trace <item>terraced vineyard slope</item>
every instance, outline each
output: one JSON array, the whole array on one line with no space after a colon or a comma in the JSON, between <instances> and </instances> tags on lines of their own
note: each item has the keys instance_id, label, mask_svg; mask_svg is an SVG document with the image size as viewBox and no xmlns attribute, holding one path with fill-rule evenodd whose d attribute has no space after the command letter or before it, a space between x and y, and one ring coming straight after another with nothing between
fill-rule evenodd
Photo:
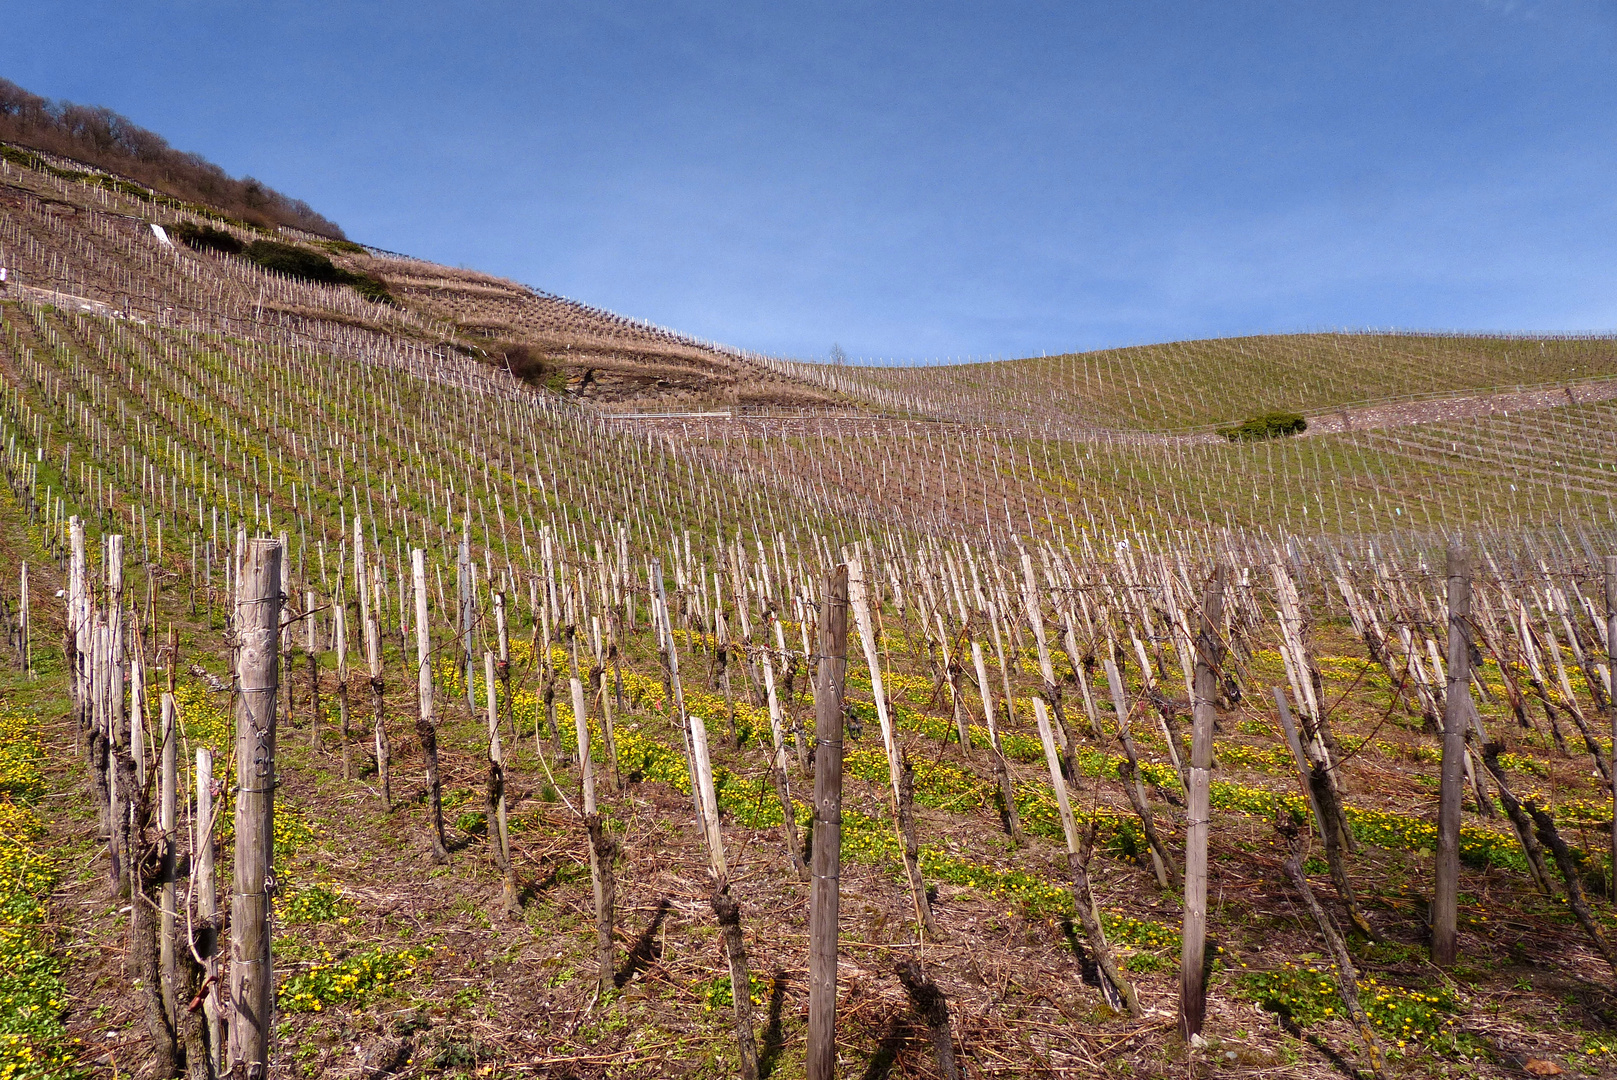
<instances>
[{"instance_id":1,"label":"terraced vineyard slope","mask_svg":"<svg viewBox=\"0 0 1617 1080\"><path fill-rule=\"evenodd\" d=\"M0 910L0 1076L214 1075L253 1058L269 1077L804 1077L822 1052L847 1076L1391 1076L1609 1075L1616 1046L1612 887L1612 405L1588 387L1518 407L1247 443L1161 432L1246 414L1209 362L1205 405L1184 394L1100 425L1127 392L1107 390L1041 428L1007 420L1017 401L918 376L793 370L467 273L183 210L84 178L6 166L0 260L18 270L0 301ZM1454 390L1496 385L1518 348L1363 338L1384 359L1398 347ZM1301 351L1281 406L1308 410L1358 400L1378 361L1310 368ZM625 417L591 402L586 371L619 351L622 401L712 414L726 400L774 404L724 416ZM809 945L815 861L841 900L826 971ZM1602 342L1544 342L1537 380L1582 379ZM262 240L330 260L325 283L264 268ZM834 1041L810 1047L811 984L830 987ZM877 395L884 385L939 394L954 416ZM1079 392L1071 359L1024 368ZM633 380L659 364L691 381L676 392ZM233 237L189 247L183 224ZM839 775L839 808L810 796ZM262 930L270 963L241 954ZM1453 920L1456 959L1433 937Z\"/></svg>"}]
</instances>

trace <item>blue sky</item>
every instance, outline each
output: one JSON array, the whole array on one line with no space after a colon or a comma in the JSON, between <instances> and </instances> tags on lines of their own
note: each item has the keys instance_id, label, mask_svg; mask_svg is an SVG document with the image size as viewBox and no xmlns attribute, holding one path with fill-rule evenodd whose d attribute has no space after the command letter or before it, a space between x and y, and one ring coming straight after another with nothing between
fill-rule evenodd
<instances>
[{"instance_id":1,"label":"blue sky","mask_svg":"<svg viewBox=\"0 0 1617 1080\"><path fill-rule=\"evenodd\" d=\"M1617 329L1617 3L1611 0L1209 3L414 3L285 3L3 4L0 74L39 94L112 107L188 149L303 198L365 242L489 272L731 344L805 358L823 357L836 341L853 357L1008 356L1251 332L1378 327L1575 331Z\"/></svg>"}]
</instances>

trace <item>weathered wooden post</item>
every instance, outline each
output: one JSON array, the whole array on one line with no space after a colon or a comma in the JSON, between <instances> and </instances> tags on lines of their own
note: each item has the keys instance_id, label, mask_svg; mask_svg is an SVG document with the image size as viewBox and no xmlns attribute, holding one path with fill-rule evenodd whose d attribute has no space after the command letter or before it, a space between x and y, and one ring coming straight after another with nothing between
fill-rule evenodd
<instances>
[{"instance_id":1,"label":"weathered wooden post","mask_svg":"<svg viewBox=\"0 0 1617 1080\"><path fill-rule=\"evenodd\" d=\"M66 645L70 684L76 721L75 732L91 759L92 767L96 765L97 739L90 727L86 655L88 643L89 609L83 525L81 519L74 515L69 521L69 536L70 554L68 571Z\"/></svg>"},{"instance_id":2,"label":"weathered wooden post","mask_svg":"<svg viewBox=\"0 0 1617 1080\"><path fill-rule=\"evenodd\" d=\"M815 691L816 720L815 781L809 939L809 1011L807 1080L836 1080L835 1018L836 1012L842 783L843 694L847 660L848 567L838 564L828 575L820 621L818 679Z\"/></svg>"},{"instance_id":3,"label":"weathered wooden post","mask_svg":"<svg viewBox=\"0 0 1617 1080\"><path fill-rule=\"evenodd\" d=\"M274 989L267 886L272 870L278 653L283 549L278 539L249 541L240 571L234 624L237 642L236 758L239 772L231 929L229 1064L250 1080L262 1080L268 1072Z\"/></svg>"},{"instance_id":4,"label":"weathered wooden post","mask_svg":"<svg viewBox=\"0 0 1617 1080\"><path fill-rule=\"evenodd\" d=\"M382 645L381 641L380 612L371 610L371 598L368 584L363 529L357 518L355 524L355 580L370 680L373 716L373 732L378 774L378 783L385 811L392 811L390 778L391 752L385 716Z\"/></svg>"},{"instance_id":5,"label":"weathered wooden post","mask_svg":"<svg viewBox=\"0 0 1617 1080\"><path fill-rule=\"evenodd\" d=\"M576 637L573 644L573 659L569 682L582 789L583 817L587 835L597 926L597 973L599 992L603 995L613 989L614 961L615 881L612 864L616 848L597 805L597 794L584 688L578 672L577 645Z\"/></svg>"},{"instance_id":6,"label":"weathered wooden post","mask_svg":"<svg viewBox=\"0 0 1617 1080\"><path fill-rule=\"evenodd\" d=\"M1087 868L1092 846L1093 834L1086 843L1080 839L1066 786L1063 759L1052 730L1050 710L1042 696L1034 696L1033 702L1034 713L1063 828L1069 868L1073 876L1074 907L1100 971L1103 994L1111 1005L1122 1003L1133 1017L1143 1015L1136 993L1116 963L1100 921Z\"/></svg>"},{"instance_id":7,"label":"weathered wooden post","mask_svg":"<svg viewBox=\"0 0 1617 1080\"><path fill-rule=\"evenodd\" d=\"M1444 723L1434 895L1432 914L1432 961L1439 966L1452 966L1457 956L1457 904L1459 880L1459 851L1465 736L1470 710L1469 629L1471 586L1471 568L1468 554L1455 544L1447 552L1447 601L1448 605L1447 684L1444 706Z\"/></svg>"},{"instance_id":8,"label":"weathered wooden post","mask_svg":"<svg viewBox=\"0 0 1617 1080\"><path fill-rule=\"evenodd\" d=\"M886 753L896 830L919 930L923 935L935 938L939 936L933 921L926 889L919 865L918 850L912 836L906 836L905 817L900 782L903 770L888 707L864 568L861 560L854 558L847 564L850 606L870 674L873 697Z\"/></svg>"},{"instance_id":9,"label":"weathered wooden post","mask_svg":"<svg viewBox=\"0 0 1617 1080\"><path fill-rule=\"evenodd\" d=\"M319 748L320 695L319 680L317 594L311 589L305 592L305 648L309 672L309 747Z\"/></svg>"},{"instance_id":10,"label":"weathered wooden post","mask_svg":"<svg viewBox=\"0 0 1617 1080\"><path fill-rule=\"evenodd\" d=\"M1617 555L1608 555L1605 560L1604 586L1607 611L1607 655L1608 703L1610 730L1613 738L1614 762L1617 762ZM1614 882L1614 895L1617 895L1617 814L1614 814L1611 848ZM1617 805L1617 763L1612 770L1612 789L1615 805Z\"/></svg>"},{"instance_id":11,"label":"weathered wooden post","mask_svg":"<svg viewBox=\"0 0 1617 1080\"><path fill-rule=\"evenodd\" d=\"M504 762L500 735L496 688L496 661L493 652L485 652L485 666L487 705L489 774L487 788L489 834L503 879L503 905L506 912L514 916L520 912L515 876L510 856Z\"/></svg>"},{"instance_id":12,"label":"weathered wooden post","mask_svg":"<svg viewBox=\"0 0 1617 1080\"><path fill-rule=\"evenodd\" d=\"M20 572L19 610L20 614L19 636L23 653L25 670L29 679L34 679L31 646L31 633L30 596L28 563L22 562Z\"/></svg>"},{"instance_id":13,"label":"weathered wooden post","mask_svg":"<svg viewBox=\"0 0 1617 1080\"><path fill-rule=\"evenodd\" d=\"M1187 821L1179 1021L1180 1036L1188 1043L1201 1032L1206 1012L1205 953L1207 907L1208 841L1210 818L1210 779L1221 645L1218 634L1223 618L1224 566L1217 565L1203 595L1200 630L1195 640L1194 697L1192 704L1193 729Z\"/></svg>"},{"instance_id":14,"label":"weathered wooden post","mask_svg":"<svg viewBox=\"0 0 1617 1080\"><path fill-rule=\"evenodd\" d=\"M991 760L998 787L1005 827L1014 844L1019 846L1026 842L999 734L992 689L987 673L983 650L979 642L972 640L970 646L980 696L983 706L985 723L989 735Z\"/></svg>"},{"instance_id":15,"label":"weathered wooden post","mask_svg":"<svg viewBox=\"0 0 1617 1080\"><path fill-rule=\"evenodd\" d=\"M803 860L799 842L794 806L790 795L781 708L774 677L773 665L767 647L759 649L770 720L773 755L771 759L773 780L781 803L783 816L783 830L794 871L801 880L808 880L808 869ZM770 619L778 623L771 612Z\"/></svg>"},{"instance_id":16,"label":"weathered wooden post","mask_svg":"<svg viewBox=\"0 0 1617 1080\"><path fill-rule=\"evenodd\" d=\"M109 752L107 762L112 845L117 885L120 893L131 887L130 860L134 853L131 838L131 812L137 788L144 790L145 754L131 755L125 712L125 673L123 547L123 535L112 535L105 538L104 548L107 600L104 653L99 650L102 710L102 724ZM127 775L120 767L119 755L130 759L132 766ZM140 918L131 909L132 923Z\"/></svg>"},{"instance_id":17,"label":"weathered wooden post","mask_svg":"<svg viewBox=\"0 0 1617 1080\"><path fill-rule=\"evenodd\" d=\"M1111 656L1106 656L1103 661L1117 721L1119 740L1124 750L1124 757L1119 764L1119 774L1125 793L1146 835L1151 852L1153 869L1160 887L1167 889L1171 875L1177 876L1178 867L1155 825L1140 775L1138 756L1130 729L1130 708L1118 667Z\"/></svg>"},{"instance_id":18,"label":"weathered wooden post","mask_svg":"<svg viewBox=\"0 0 1617 1080\"><path fill-rule=\"evenodd\" d=\"M493 606L495 617L498 651L496 672L499 676L505 719L514 745L517 738L512 711L512 703L510 687L510 660L508 620L505 591L501 590L493 593Z\"/></svg>"},{"instance_id":19,"label":"weathered wooden post","mask_svg":"<svg viewBox=\"0 0 1617 1080\"><path fill-rule=\"evenodd\" d=\"M169 639L168 688L161 698L161 735L159 789L160 871L162 886L160 933L160 965L164 982L165 1005L171 1018L177 1018L175 995L175 954L177 842L177 741L177 704L174 692L177 638L171 627Z\"/></svg>"},{"instance_id":20,"label":"weathered wooden post","mask_svg":"<svg viewBox=\"0 0 1617 1080\"><path fill-rule=\"evenodd\" d=\"M469 715L475 718L475 672L472 645L476 606L475 587L475 563L471 558L469 541L463 538L458 550L457 573L459 612L458 617L459 640L461 653L460 667L465 683L466 701Z\"/></svg>"},{"instance_id":21,"label":"weathered wooden post","mask_svg":"<svg viewBox=\"0 0 1617 1080\"><path fill-rule=\"evenodd\" d=\"M432 818L431 844L434 861L441 864L448 862L442 818L441 790L434 713L434 692L432 672L427 588L424 549L411 549L412 577L415 601L417 658L418 662L418 709L417 732L426 758L429 805Z\"/></svg>"},{"instance_id":22,"label":"weathered wooden post","mask_svg":"<svg viewBox=\"0 0 1617 1080\"><path fill-rule=\"evenodd\" d=\"M348 684L347 639L347 620L346 609L340 582L333 604L333 647L336 654L336 693L338 709L341 745L342 775L344 781L351 780L350 711Z\"/></svg>"},{"instance_id":23,"label":"weathered wooden post","mask_svg":"<svg viewBox=\"0 0 1617 1080\"><path fill-rule=\"evenodd\" d=\"M219 1000L217 947L220 924L215 873L213 758L211 750L199 747L196 752L196 814L193 833L193 889L196 900L197 922L192 929L192 942L203 963L204 994L202 1004L206 1024L209 1061L215 1075L220 1071L222 1051L222 1013Z\"/></svg>"}]
</instances>

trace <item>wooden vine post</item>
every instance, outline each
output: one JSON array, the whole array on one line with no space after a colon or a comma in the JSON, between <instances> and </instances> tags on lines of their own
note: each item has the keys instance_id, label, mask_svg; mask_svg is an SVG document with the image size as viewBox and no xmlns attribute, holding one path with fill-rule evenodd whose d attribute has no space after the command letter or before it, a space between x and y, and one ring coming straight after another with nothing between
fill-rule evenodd
<instances>
[{"instance_id":1,"label":"wooden vine post","mask_svg":"<svg viewBox=\"0 0 1617 1080\"><path fill-rule=\"evenodd\" d=\"M378 784L385 811L392 812L390 775L391 753L385 717L383 665L379 611L372 611L368 584L363 529L356 517L354 535L355 581L370 678L373 718L373 732L378 774Z\"/></svg>"},{"instance_id":2,"label":"wooden vine post","mask_svg":"<svg viewBox=\"0 0 1617 1080\"><path fill-rule=\"evenodd\" d=\"M429 802L432 821L431 847L434 861L441 864L448 862L442 815L441 789L434 714L434 699L425 561L425 552L421 549L411 549L412 581L414 589L418 672L418 710L417 731L426 759Z\"/></svg>"},{"instance_id":3,"label":"wooden vine post","mask_svg":"<svg viewBox=\"0 0 1617 1080\"><path fill-rule=\"evenodd\" d=\"M335 653L336 681L336 692L339 720L343 781L350 781L352 774L350 735L350 707L348 689L347 637L347 618L346 609L339 582L339 588L333 603L333 649Z\"/></svg>"},{"instance_id":4,"label":"wooden vine post","mask_svg":"<svg viewBox=\"0 0 1617 1080\"><path fill-rule=\"evenodd\" d=\"M279 625L282 606L281 583L282 546L278 540L259 539L248 542L240 570L234 621L237 642L236 757L240 779L237 792L233 897L231 919L229 1062L243 1077L260 1080L268 1075L274 989L271 955L269 888L272 872Z\"/></svg>"},{"instance_id":5,"label":"wooden vine post","mask_svg":"<svg viewBox=\"0 0 1617 1080\"><path fill-rule=\"evenodd\" d=\"M159 931L160 965L164 980L165 1006L171 1019L176 1018L174 994L175 974L176 879L178 859L177 810L178 800L178 753L177 706L175 687L178 653L177 636L170 627L168 650L167 687L161 698L161 730L159 788L160 879L162 884L161 919Z\"/></svg>"},{"instance_id":6,"label":"wooden vine post","mask_svg":"<svg viewBox=\"0 0 1617 1080\"><path fill-rule=\"evenodd\" d=\"M843 699L847 657L848 566L839 564L828 575L820 623L818 678L814 693L816 714L815 780L809 934L809 1011L807 1065L807 1080L836 1080L835 1030L841 838Z\"/></svg>"},{"instance_id":7,"label":"wooden vine post","mask_svg":"<svg viewBox=\"0 0 1617 1080\"><path fill-rule=\"evenodd\" d=\"M1170 883L1170 878L1178 875L1178 866L1156 827L1141 778L1138 755L1130 729L1130 707L1119 670L1110 655L1103 660L1118 726L1118 736L1125 753L1119 764L1119 774L1125 793L1146 835L1151 854L1153 870L1160 887L1166 889Z\"/></svg>"},{"instance_id":8,"label":"wooden vine post","mask_svg":"<svg viewBox=\"0 0 1617 1080\"><path fill-rule=\"evenodd\" d=\"M1206 1012L1206 970L1205 955L1207 923L1208 845L1210 821L1210 780L1221 646L1218 632L1223 620L1224 565L1217 565L1203 595L1200 630L1195 640L1194 695L1192 706L1193 733L1189 774L1179 1016L1179 1033L1187 1043L1200 1035Z\"/></svg>"},{"instance_id":9,"label":"wooden vine post","mask_svg":"<svg viewBox=\"0 0 1617 1080\"><path fill-rule=\"evenodd\" d=\"M783 832L795 874L802 880L808 880L808 871L800 848L795 812L790 793L787 771L787 757L784 744L783 716L774 676L774 667L766 646L759 650L771 727L772 748L771 769L783 815ZM772 611L769 616L779 634L778 622Z\"/></svg>"},{"instance_id":10,"label":"wooden vine post","mask_svg":"<svg viewBox=\"0 0 1617 1080\"><path fill-rule=\"evenodd\" d=\"M1432 962L1440 966L1451 966L1457 957L1457 903L1459 887L1459 847L1466 730L1470 711L1469 633L1471 586L1471 568L1468 554L1457 546L1450 546L1447 555L1447 600L1448 604L1447 681L1443 718L1444 722L1431 945Z\"/></svg>"},{"instance_id":11,"label":"wooden vine post","mask_svg":"<svg viewBox=\"0 0 1617 1080\"><path fill-rule=\"evenodd\" d=\"M729 892L728 872L723 844L705 722L699 714L686 712L678 671L677 649L672 635L672 625L663 590L661 564L651 564L655 599L654 610L658 612L667 656L670 681L684 735L699 829L703 834L714 884L709 899L720 929L730 971L734 1028L739 1058L739 1074L743 1080L756 1080L758 1073L758 1055L751 1017L751 983L740 920L740 906ZM581 701L583 693L575 677L575 698Z\"/></svg>"},{"instance_id":12,"label":"wooden vine post","mask_svg":"<svg viewBox=\"0 0 1617 1080\"><path fill-rule=\"evenodd\" d=\"M101 707L101 725L108 750L107 764L114 876L121 896L133 887L129 863L134 853L131 832L131 811L138 791L144 791L144 754L133 755L124 713L125 616L123 600L123 535L106 536L104 551L107 597L103 644L97 653ZM138 926L147 913L131 907L131 923Z\"/></svg>"},{"instance_id":13,"label":"wooden vine post","mask_svg":"<svg viewBox=\"0 0 1617 1080\"><path fill-rule=\"evenodd\" d=\"M1059 686L1056 679L1044 624L1044 619L1031 557L1024 549L1021 554L1023 573L1022 595L1025 612L1035 636L1042 683L1039 695L1052 711L1061 736L1063 753L1063 773L1076 781L1075 762L1075 744L1065 719ZM1168 741L1169 751L1174 753L1171 735Z\"/></svg>"},{"instance_id":14,"label":"wooden vine post","mask_svg":"<svg viewBox=\"0 0 1617 1080\"><path fill-rule=\"evenodd\" d=\"M496 689L496 660L493 652L485 652L485 677L487 697L488 750L489 770L487 789L489 835L494 847L496 861L502 873L503 887L503 907L507 914L514 916L520 913L517 885L510 855L505 772Z\"/></svg>"},{"instance_id":15,"label":"wooden vine post","mask_svg":"<svg viewBox=\"0 0 1617 1080\"><path fill-rule=\"evenodd\" d=\"M1073 895L1075 910L1101 973L1103 993L1111 1005L1123 1004L1131 1016L1142 1016L1142 1010L1134 990L1117 963L1106 939L1096 906L1087 869L1093 838L1092 830L1087 843L1081 841L1070 802L1064 774L1064 763L1053 734L1049 706L1041 696L1034 696L1033 703L1035 717L1061 820L1070 871L1073 877Z\"/></svg>"},{"instance_id":16,"label":"wooden vine post","mask_svg":"<svg viewBox=\"0 0 1617 1080\"><path fill-rule=\"evenodd\" d=\"M1611 787L1615 805L1617 805L1617 555L1609 555L1605 557L1604 576L1605 601L1607 609L1607 660L1609 727L1613 738L1614 758ZM1614 814L1611 841L1611 848L1614 882L1614 895L1617 895L1617 814Z\"/></svg>"},{"instance_id":17,"label":"wooden vine post","mask_svg":"<svg viewBox=\"0 0 1617 1080\"><path fill-rule=\"evenodd\" d=\"M19 643L23 656L24 668L28 678L32 680L35 676L32 660L31 610L28 563L23 561L20 568L19 589L19 625L18 629Z\"/></svg>"},{"instance_id":18,"label":"wooden vine post","mask_svg":"<svg viewBox=\"0 0 1617 1080\"><path fill-rule=\"evenodd\" d=\"M686 709L679 669L678 651L673 634L673 627L664 589L663 572L661 562L652 562L651 573L654 590L654 608L660 627L661 647L666 663L665 674L686 755L695 819L705 841L711 845L711 836L692 744L692 718Z\"/></svg>"},{"instance_id":19,"label":"wooden vine post","mask_svg":"<svg viewBox=\"0 0 1617 1080\"><path fill-rule=\"evenodd\" d=\"M895 823L918 926L925 936L937 937L915 847L906 833L903 822L906 811L899 781L903 771L889 713L863 567L860 560L854 559L847 564L850 603L870 675L874 701L888 762Z\"/></svg>"},{"instance_id":20,"label":"wooden vine post","mask_svg":"<svg viewBox=\"0 0 1617 1080\"><path fill-rule=\"evenodd\" d=\"M471 558L469 541L464 538L459 546L457 564L458 621L460 656L460 666L465 686L465 697L469 715L475 717L475 672L473 654L473 634L476 612L475 564Z\"/></svg>"},{"instance_id":21,"label":"wooden vine post","mask_svg":"<svg viewBox=\"0 0 1617 1080\"><path fill-rule=\"evenodd\" d=\"M68 663L70 688L75 716L75 734L89 755L93 769L97 762L97 738L90 724L87 654L89 650L89 600L82 519L74 515L68 522L69 550L65 649ZM103 831L109 827L106 806L102 805Z\"/></svg>"},{"instance_id":22,"label":"wooden vine post","mask_svg":"<svg viewBox=\"0 0 1617 1080\"><path fill-rule=\"evenodd\" d=\"M986 727L989 735L991 763L995 773L1005 828L1014 843L1019 846L1026 843L1006 762L996 719L992 688L988 677L982 648L979 642L972 640L970 646Z\"/></svg>"},{"instance_id":23,"label":"wooden vine post","mask_svg":"<svg viewBox=\"0 0 1617 1080\"><path fill-rule=\"evenodd\" d=\"M495 618L498 651L496 670L500 685L502 706L506 722L514 744L517 737L512 716L512 703L510 687L510 660L509 633L505 592L501 590L493 593L493 607Z\"/></svg>"},{"instance_id":24,"label":"wooden vine post","mask_svg":"<svg viewBox=\"0 0 1617 1080\"><path fill-rule=\"evenodd\" d=\"M578 674L577 642L575 637L570 687L583 800L583 822L586 828L597 926L597 973L599 993L605 996L614 986L614 958L615 884L613 861L616 855L616 845L598 808L596 780L591 749L585 692ZM491 706L490 717L491 726L495 721Z\"/></svg>"},{"instance_id":25,"label":"wooden vine post","mask_svg":"<svg viewBox=\"0 0 1617 1080\"><path fill-rule=\"evenodd\" d=\"M217 946L221 926L216 885L214 825L216 817L212 751L204 746L196 749L196 804L192 854L193 872L192 889L195 897L196 921L191 925L189 940L201 967L202 987L201 991L206 1054L213 1073L220 1071L222 1050L223 1016L219 995Z\"/></svg>"},{"instance_id":26,"label":"wooden vine post","mask_svg":"<svg viewBox=\"0 0 1617 1080\"><path fill-rule=\"evenodd\" d=\"M320 745L319 729L320 712L319 697L318 618L315 613L318 602L317 595L313 590L306 590L304 612L304 647L309 673L309 747L316 750ZM287 674L290 682L291 671Z\"/></svg>"}]
</instances>

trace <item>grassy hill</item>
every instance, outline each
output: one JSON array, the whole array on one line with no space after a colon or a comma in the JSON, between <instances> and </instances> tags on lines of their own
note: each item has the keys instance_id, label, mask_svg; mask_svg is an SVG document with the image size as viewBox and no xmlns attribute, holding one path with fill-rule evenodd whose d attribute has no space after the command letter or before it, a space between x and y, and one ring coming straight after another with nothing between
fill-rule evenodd
<instances>
[{"instance_id":1,"label":"grassy hill","mask_svg":"<svg viewBox=\"0 0 1617 1080\"><path fill-rule=\"evenodd\" d=\"M1274 335L1181 342L979 364L885 368L792 366L789 370L806 379L820 381L883 408L932 417L1047 427L1062 434L1092 430L1183 431L1208 429L1276 408L1314 415L1348 407L1413 398L1433 398L1498 389L1561 384L1617 376L1617 339L1602 337L1541 338L1470 335L1351 333Z\"/></svg>"}]
</instances>

